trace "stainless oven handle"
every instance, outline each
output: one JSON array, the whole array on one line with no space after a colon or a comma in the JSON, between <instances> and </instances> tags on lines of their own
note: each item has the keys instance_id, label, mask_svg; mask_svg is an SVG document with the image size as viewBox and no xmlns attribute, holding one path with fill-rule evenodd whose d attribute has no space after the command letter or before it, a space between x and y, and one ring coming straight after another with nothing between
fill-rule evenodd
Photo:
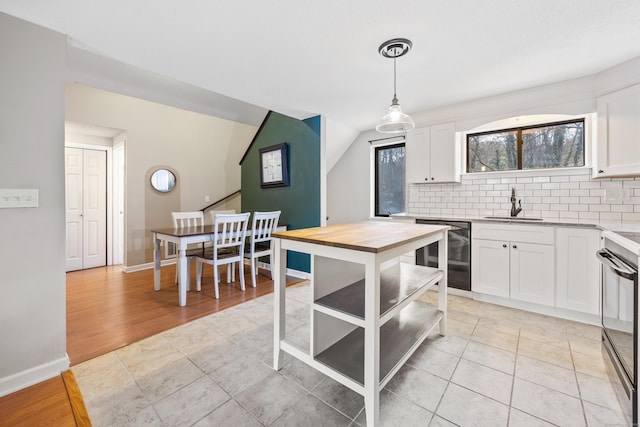
<instances>
[{"instance_id":1,"label":"stainless oven handle","mask_svg":"<svg viewBox=\"0 0 640 427\"><path fill-rule=\"evenodd\" d=\"M597 251L596 254L597 258L605 265L614 271L617 275L625 278L630 280L634 280L637 273L637 270L623 261L612 252L608 249L604 248Z\"/></svg>"}]
</instances>

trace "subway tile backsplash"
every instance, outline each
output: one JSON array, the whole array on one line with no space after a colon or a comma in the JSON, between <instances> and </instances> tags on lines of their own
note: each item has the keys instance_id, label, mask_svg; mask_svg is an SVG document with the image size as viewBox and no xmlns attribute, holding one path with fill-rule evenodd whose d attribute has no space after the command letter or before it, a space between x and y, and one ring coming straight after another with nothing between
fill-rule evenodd
<instances>
[{"instance_id":1,"label":"subway tile backsplash","mask_svg":"<svg viewBox=\"0 0 640 427\"><path fill-rule=\"evenodd\" d=\"M463 175L460 183L446 184L410 184L408 194L408 212L431 216L475 217L493 216L508 216L511 208L510 198L512 186L516 188L516 198L522 201L522 211L518 216L531 217L539 217L549 220L560 219L564 222L581 222L615 224L623 224L629 222L640 222L640 178L615 178L591 179L591 169L569 169L565 170L554 170L550 177L548 171L540 171L539 175L531 171L527 171L525 176L499 177L488 175L485 179L481 174Z\"/></svg>"}]
</instances>

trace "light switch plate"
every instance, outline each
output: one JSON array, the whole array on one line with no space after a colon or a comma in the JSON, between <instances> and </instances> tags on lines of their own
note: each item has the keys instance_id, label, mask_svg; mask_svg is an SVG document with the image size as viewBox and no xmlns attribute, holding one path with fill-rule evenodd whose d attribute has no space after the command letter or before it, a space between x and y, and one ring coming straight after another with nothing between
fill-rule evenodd
<instances>
[{"instance_id":1,"label":"light switch plate","mask_svg":"<svg viewBox=\"0 0 640 427\"><path fill-rule=\"evenodd\" d=\"M38 207L38 189L0 189L0 208L33 208Z\"/></svg>"}]
</instances>

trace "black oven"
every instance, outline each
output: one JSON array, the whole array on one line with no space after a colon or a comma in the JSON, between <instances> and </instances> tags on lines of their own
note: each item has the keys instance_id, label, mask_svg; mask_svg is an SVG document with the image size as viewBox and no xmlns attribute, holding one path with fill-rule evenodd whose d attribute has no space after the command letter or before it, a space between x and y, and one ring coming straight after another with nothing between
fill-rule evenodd
<instances>
[{"instance_id":1,"label":"black oven","mask_svg":"<svg viewBox=\"0 0 640 427\"><path fill-rule=\"evenodd\" d=\"M638 255L623 246L605 237L604 248L598 251L597 256L602 265L602 282L601 315L603 331L602 336L604 348L608 354L610 370L615 375L614 383L619 384L618 391L619 399L632 426L637 424L637 346L638 323L637 321L638 305Z\"/></svg>"}]
</instances>

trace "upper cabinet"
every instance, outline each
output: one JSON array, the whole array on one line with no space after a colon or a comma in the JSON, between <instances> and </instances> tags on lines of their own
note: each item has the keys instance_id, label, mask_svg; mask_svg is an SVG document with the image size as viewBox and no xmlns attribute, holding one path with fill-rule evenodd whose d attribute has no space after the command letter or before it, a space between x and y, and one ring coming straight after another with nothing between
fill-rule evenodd
<instances>
[{"instance_id":1,"label":"upper cabinet","mask_svg":"<svg viewBox=\"0 0 640 427\"><path fill-rule=\"evenodd\" d=\"M459 150L455 140L455 123L450 122L427 127L415 128L407 133L405 145L406 153L406 183L429 183L460 182Z\"/></svg>"},{"instance_id":2,"label":"upper cabinet","mask_svg":"<svg viewBox=\"0 0 640 427\"><path fill-rule=\"evenodd\" d=\"M598 124L597 156L594 167L593 177L608 177L640 175L640 84L599 97L597 102Z\"/></svg>"}]
</instances>

